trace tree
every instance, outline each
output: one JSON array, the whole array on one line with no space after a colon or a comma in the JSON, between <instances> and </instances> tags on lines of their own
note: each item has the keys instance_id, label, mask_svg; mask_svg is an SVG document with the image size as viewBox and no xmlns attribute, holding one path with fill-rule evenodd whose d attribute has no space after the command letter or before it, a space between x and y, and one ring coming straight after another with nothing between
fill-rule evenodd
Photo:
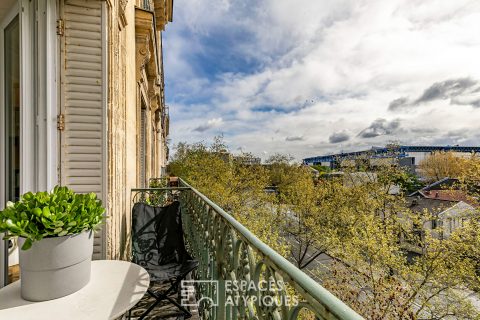
<instances>
[{"instance_id":1,"label":"tree","mask_svg":"<svg viewBox=\"0 0 480 320\"><path fill-rule=\"evenodd\" d=\"M408 195L424 187L426 184L422 183L416 175L404 170L398 170L390 177L393 183L401 188L401 191Z\"/></svg>"},{"instance_id":2,"label":"tree","mask_svg":"<svg viewBox=\"0 0 480 320\"><path fill-rule=\"evenodd\" d=\"M319 188L315 183L308 167L293 162L293 157L277 154L267 160L267 169L271 184L277 187L277 195L275 202L281 223L281 233L289 244L290 253L288 257L296 264L299 269L303 269L307 267L320 255L328 251L330 237L325 233L333 229L328 225L334 221L338 221L338 217L333 217L334 211L322 207L322 199L328 198L327 193L334 192L334 188L330 188L326 185ZM325 234L323 238L312 236L316 234ZM330 186L339 182L328 182Z\"/></svg>"},{"instance_id":3,"label":"tree","mask_svg":"<svg viewBox=\"0 0 480 320\"><path fill-rule=\"evenodd\" d=\"M292 165L293 157L289 155L285 155L277 153L271 156L266 160L267 170L269 178L270 185L275 186L281 188L283 184L288 183L288 181L293 174L296 169L296 165Z\"/></svg>"},{"instance_id":4,"label":"tree","mask_svg":"<svg viewBox=\"0 0 480 320\"><path fill-rule=\"evenodd\" d=\"M424 177L430 181L437 181L445 177L456 178L460 176L462 170L461 167L462 159L457 156L452 152L445 152L441 151L439 152L435 152L424 159L420 162L419 167L421 173Z\"/></svg>"},{"instance_id":5,"label":"tree","mask_svg":"<svg viewBox=\"0 0 480 320\"><path fill-rule=\"evenodd\" d=\"M431 213L427 212L423 214L414 213L406 209L393 215L382 214L381 206L374 207L381 202L373 200L377 197L367 192L365 196L373 201L366 200L370 207L350 213L355 223L350 225L352 236L331 253L338 259L330 267L329 272L322 274L324 286L368 319L440 319L451 317L458 319L476 319L478 313L466 297L471 293L468 288L476 288L478 281L478 250L473 249L479 246L479 230L468 226L456 230L449 239L440 239L427 228L425 222L432 219ZM422 255L414 255L405 251L400 233L405 235L405 240L413 240L420 227L423 237L414 240L420 243L424 251ZM368 189L373 189L371 184Z\"/></svg>"},{"instance_id":6,"label":"tree","mask_svg":"<svg viewBox=\"0 0 480 320\"><path fill-rule=\"evenodd\" d=\"M270 184L268 172L260 165L245 165L231 160L231 155L221 137L216 137L213 143L209 145L202 143L189 144L183 143L177 144L176 153L168 168L170 174L181 177L212 200L242 223L263 241L280 253L285 255L288 247L285 241L280 235L280 222L277 217L275 209L272 205L275 201L275 196L265 192L265 187Z\"/></svg>"},{"instance_id":7,"label":"tree","mask_svg":"<svg viewBox=\"0 0 480 320\"><path fill-rule=\"evenodd\" d=\"M480 219L477 212L462 227L455 230L448 239L442 239L426 228L427 222L434 218L433 212L414 213L407 208L402 194L392 194L393 185L409 185L409 176L399 168L388 166L379 167L374 174L363 172L362 179L353 178L353 174L346 173L343 178L314 182L309 171L300 164L293 163L289 156L276 155L268 160L268 166L246 165L230 160L230 153L220 138L213 145L197 144L180 144L174 159L170 165L170 172L182 177L230 213L263 241L296 264L299 268L318 267L317 273L324 286L368 319L442 319L452 317L460 319L474 319L479 315L466 297L469 288L479 288L480 254ZM478 159L462 162L459 178L463 186L474 196L478 196L480 169ZM331 264L322 267L313 264L314 258L325 252L333 258ZM413 255L406 250L406 241L414 242L422 247L423 255ZM276 194L266 193L264 187L276 185Z\"/></svg>"},{"instance_id":8,"label":"tree","mask_svg":"<svg viewBox=\"0 0 480 320\"><path fill-rule=\"evenodd\" d=\"M460 168L459 183L460 188L467 192L474 199L470 199L477 202L480 197L480 157L476 154L472 154L472 156L468 158L463 158L461 162Z\"/></svg>"},{"instance_id":9,"label":"tree","mask_svg":"<svg viewBox=\"0 0 480 320\"><path fill-rule=\"evenodd\" d=\"M470 292L467 288L476 288L478 281L478 250L473 249L480 246L479 230L466 223L465 227L459 229L448 239L441 239L425 226L435 217L432 212L415 213L408 209L402 197L388 192L403 176L401 169L393 167L383 167L374 174L362 175L363 179L354 179L336 187L336 192L331 194L321 206L325 208L328 217L328 212L335 212L335 223L330 223L320 235L318 242L329 238L327 252L335 258L327 268L318 268L317 273L324 286L368 319L442 319L449 316L453 316L459 319L473 319L479 314L466 297ZM423 255L414 255L406 250L405 241L413 241L424 249ZM349 179L350 175L346 172L345 179ZM331 184L327 189L334 189Z\"/></svg>"},{"instance_id":10,"label":"tree","mask_svg":"<svg viewBox=\"0 0 480 320\"><path fill-rule=\"evenodd\" d=\"M312 234L319 232L319 227L320 212L318 204L318 195L309 170L304 167L294 167L289 169L290 173L285 181L280 181L278 191L277 205L282 218L283 228L285 237L291 242L290 251L291 256L298 268L302 269L309 265L315 258L327 249L323 246L318 244Z\"/></svg>"},{"instance_id":11,"label":"tree","mask_svg":"<svg viewBox=\"0 0 480 320\"><path fill-rule=\"evenodd\" d=\"M324 174L329 173L333 170L331 168L327 166L317 165L312 165L311 167L316 170L321 174Z\"/></svg>"}]
</instances>

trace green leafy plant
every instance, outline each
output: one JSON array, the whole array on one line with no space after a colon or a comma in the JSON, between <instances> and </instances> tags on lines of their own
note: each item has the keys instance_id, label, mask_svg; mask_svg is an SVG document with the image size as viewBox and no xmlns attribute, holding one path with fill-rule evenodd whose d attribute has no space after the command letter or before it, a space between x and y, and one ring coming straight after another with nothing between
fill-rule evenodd
<instances>
[{"instance_id":1,"label":"green leafy plant","mask_svg":"<svg viewBox=\"0 0 480 320\"><path fill-rule=\"evenodd\" d=\"M145 202L153 206L163 206L173 201L172 192L168 190L158 190L154 191L150 191L146 193L142 194L142 196L147 196ZM169 178L164 177L162 178L156 178L150 179L149 184L149 188L167 188L168 186Z\"/></svg>"},{"instance_id":2,"label":"green leafy plant","mask_svg":"<svg viewBox=\"0 0 480 320\"><path fill-rule=\"evenodd\" d=\"M151 178L149 182L149 187L152 188L164 188L168 187L169 178Z\"/></svg>"},{"instance_id":3,"label":"green leafy plant","mask_svg":"<svg viewBox=\"0 0 480 320\"><path fill-rule=\"evenodd\" d=\"M56 186L51 192L39 192L35 193L29 192L21 196L20 200L14 203L8 202L6 208L0 212L0 232L7 232L4 239L16 236L27 238L21 250L26 250L30 248L34 241L38 241L44 238L65 236L79 233L89 230L93 231L99 228L104 219L104 209L101 202L94 193L84 194L77 194L68 188Z\"/></svg>"}]
</instances>

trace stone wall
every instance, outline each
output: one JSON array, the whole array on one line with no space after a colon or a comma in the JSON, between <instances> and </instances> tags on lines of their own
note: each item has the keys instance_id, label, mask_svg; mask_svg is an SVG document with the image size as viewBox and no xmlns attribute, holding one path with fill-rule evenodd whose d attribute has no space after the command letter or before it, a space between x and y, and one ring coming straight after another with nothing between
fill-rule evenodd
<instances>
[{"instance_id":1,"label":"stone wall","mask_svg":"<svg viewBox=\"0 0 480 320\"><path fill-rule=\"evenodd\" d=\"M107 7L109 59L108 72L109 93L108 101L108 194L107 213L109 217L106 227L107 242L106 254L108 259L129 259L129 248L131 223L130 214L133 205L130 190L141 185L139 168L140 158L140 112L142 98L145 102L147 111L146 132L146 178L160 176L161 166L166 166L166 133L158 117L165 109L162 60L160 56L161 52L160 33L152 29L152 37L148 38L149 18L150 14L134 7L142 7L144 0L109 0ZM153 6L153 0L149 4Z\"/></svg>"}]
</instances>

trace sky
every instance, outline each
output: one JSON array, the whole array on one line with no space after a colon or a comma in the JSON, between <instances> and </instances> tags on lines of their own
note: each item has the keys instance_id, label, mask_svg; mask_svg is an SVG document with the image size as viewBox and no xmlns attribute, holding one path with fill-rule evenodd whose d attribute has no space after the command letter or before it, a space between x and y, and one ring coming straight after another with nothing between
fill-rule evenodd
<instances>
[{"instance_id":1,"label":"sky","mask_svg":"<svg viewBox=\"0 0 480 320\"><path fill-rule=\"evenodd\" d=\"M306 157L348 151L360 150L393 142L411 145L480 145L480 1L449 0L352 0L175 0L173 19L163 35L166 101L170 108L170 129L171 149L179 142L211 142L214 136L222 135L232 152L250 152L264 159L276 153L290 154L299 160Z\"/></svg>"}]
</instances>

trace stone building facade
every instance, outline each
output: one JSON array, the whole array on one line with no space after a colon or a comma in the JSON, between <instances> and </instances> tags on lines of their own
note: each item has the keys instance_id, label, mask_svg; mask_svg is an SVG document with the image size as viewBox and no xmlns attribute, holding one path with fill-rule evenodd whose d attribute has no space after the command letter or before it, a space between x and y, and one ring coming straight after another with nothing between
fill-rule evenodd
<instances>
[{"instance_id":1,"label":"stone building facade","mask_svg":"<svg viewBox=\"0 0 480 320\"><path fill-rule=\"evenodd\" d=\"M109 125L109 177L108 186L110 191L108 201L109 212L118 212L117 217L125 214L124 219L111 219L107 225L106 257L123 258L129 250L123 246L128 242L128 231L130 227L129 215L132 203L130 188L147 186L149 178L158 177L164 174L168 155L167 139L169 127L169 116L165 101L162 44L162 33L167 23L172 20L173 1L119 0L115 4L113 0L109 5L111 11L109 24L110 54L109 90L110 94L108 108L111 121Z\"/></svg>"}]
</instances>

